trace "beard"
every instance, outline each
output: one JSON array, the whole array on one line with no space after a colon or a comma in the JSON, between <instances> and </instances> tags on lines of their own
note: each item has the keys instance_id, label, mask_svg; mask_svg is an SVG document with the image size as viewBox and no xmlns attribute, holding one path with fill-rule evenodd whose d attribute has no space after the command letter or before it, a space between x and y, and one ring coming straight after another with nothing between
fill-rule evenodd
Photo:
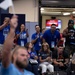
<instances>
[{"instance_id":1,"label":"beard","mask_svg":"<svg viewBox=\"0 0 75 75\"><path fill-rule=\"evenodd\" d=\"M25 69L27 66L29 62L28 60L20 61L17 59L16 62L17 67L23 69Z\"/></svg>"}]
</instances>

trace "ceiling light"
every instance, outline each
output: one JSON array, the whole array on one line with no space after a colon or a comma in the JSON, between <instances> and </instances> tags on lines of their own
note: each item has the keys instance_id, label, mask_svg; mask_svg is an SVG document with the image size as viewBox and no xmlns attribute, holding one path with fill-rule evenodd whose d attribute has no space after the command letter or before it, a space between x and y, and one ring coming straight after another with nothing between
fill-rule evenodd
<instances>
[{"instance_id":1,"label":"ceiling light","mask_svg":"<svg viewBox=\"0 0 75 75\"><path fill-rule=\"evenodd\" d=\"M52 14L50 13L55 14L60 14L62 12L46 12L42 11L42 13L47 13Z\"/></svg>"},{"instance_id":2,"label":"ceiling light","mask_svg":"<svg viewBox=\"0 0 75 75\"><path fill-rule=\"evenodd\" d=\"M45 8L41 8L41 11L45 10L43 9Z\"/></svg>"},{"instance_id":3,"label":"ceiling light","mask_svg":"<svg viewBox=\"0 0 75 75\"><path fill-rule=\"evenodd\" d=\"M64 15L70 15L72 13L67 12L65 13L62 14Z\"/></svg>"},{"instance_id":4,"label":"ceiling light","mask_svg":"<svg viewBox=\"0 0 75 75\"><path fill-rule=\"evenodd\" d=\"M74 14L75 14L75 11L71 12Z\"/></svg>"},{"instance_id":5,"label":"ceiling light","mask_svg":"<svg viewBox=\"0 0 75 75\"><path fill-rule=\"evenodd\" d=\"M60 12L49 12L41 11L42 14L46 14L53 15L60 15L62 13Z\"/></svg>"}]
</instances>

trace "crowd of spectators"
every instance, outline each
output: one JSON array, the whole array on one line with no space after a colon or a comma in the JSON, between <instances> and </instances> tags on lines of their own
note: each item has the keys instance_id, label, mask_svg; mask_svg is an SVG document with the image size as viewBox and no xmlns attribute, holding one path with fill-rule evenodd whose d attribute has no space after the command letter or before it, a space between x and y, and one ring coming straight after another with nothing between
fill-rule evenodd
<instances>
[{"instance_id":1,"label":"crowd of spectators","mask_svg":"<svg viewBox=\"0 0 75 75\"><path fill-rule=\"evenodd\" d=\"M3 23L0 27L0 37L1 35L0 40L0 71L1 75L39 75L39 71L38 70L40 66L41 70L41 74L44 75L46 74L47 70L52 74L54 74L55 71L67 71L65 72L70 71L67 69L71 67L68 66L72 64L71 60L70 62L70 57L72 58L75 52L75 35L74 22L73 20L69 20L68 23L68 25L66 29L65 29L61 34L59 29L56 29L56 25L54 24L52 24L50 29L42 29L42 32L40 32L40 27L39 25L35 25L35 30L37 31L33 33L31 37L32 40L29 42L28 43L27 39L29 36L28 31L25 26L26 25L22 24L21 23L20 28L17 32L16 29L16 28L18 24L18 19L17 15L13 15L11 19L7 17L6 16ZM73 58L73 63L75 63L74 59ZM74 72L75 72L75 71L73 68ZM70 74L71 75L70 72L68 75Z\"/></svg>"}]
</instances>

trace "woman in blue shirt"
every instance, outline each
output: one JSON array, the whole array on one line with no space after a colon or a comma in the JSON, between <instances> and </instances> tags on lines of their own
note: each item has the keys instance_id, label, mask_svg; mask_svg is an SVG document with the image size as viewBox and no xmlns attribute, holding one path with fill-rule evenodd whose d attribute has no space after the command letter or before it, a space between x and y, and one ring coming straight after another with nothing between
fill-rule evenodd
<instances>
[{"instance_id":1,"label":"woman in blue shirt","mask_svg":"<svg viewBox=\"0 0 75 75\"><path fill-rule=\"evenodd\" d=\"M21 46L24 46L27 42L27 38L29 35L28 36L28 32L29 31L25 30L25 25L23 24L21 24L20 29L21 30L16 32L17 44Z\"/></svg>"},{"instance_id":2,"label":"woman in blue shirt","mask_svg":"<svg viewBox=\"0 0 75 75\"><path fill-rule=\"evenodd\" d=\"M30 57L29 60L29 64L27 68L27 70L28 70L32 72L36 75L38 75L38 60L37 62L38 58L38 57L35 51L33 50L33 46L31 42L29 42L25 45L28 51Z\"/></svg>"}]
</instances>

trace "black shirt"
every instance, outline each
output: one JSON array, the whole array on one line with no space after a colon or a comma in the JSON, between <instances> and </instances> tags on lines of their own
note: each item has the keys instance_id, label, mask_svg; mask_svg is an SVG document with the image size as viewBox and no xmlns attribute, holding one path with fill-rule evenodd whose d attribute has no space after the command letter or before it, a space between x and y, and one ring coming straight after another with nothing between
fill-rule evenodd
<instances>
[{"instance_id":1,"label":"black shirt","mask_svg":"<svg viewBox=\"0 0 75 75\"><path fill-rule=\"evenodd\" d=\"M63 62L64 64L65 60L65 59L69 59L68 53L67 52L63 50L64 51L60 54L59 55L57 50L55 50L54 52L53 50L52 57L54 60L55 58L57 62Z\"/></svg>"},{"instance_id":2,"label":"black shirt","mask_svg":"<svg viewBox=\"0 0 75 75\"><path fill-rule=\"evenodd\" d=\"M48 57L52 57L52 52L48 53L48 52L43 51L39 53L39 57L43 58L42 59L42 60L47 58Z\"/></svg>"}]
</instances>

